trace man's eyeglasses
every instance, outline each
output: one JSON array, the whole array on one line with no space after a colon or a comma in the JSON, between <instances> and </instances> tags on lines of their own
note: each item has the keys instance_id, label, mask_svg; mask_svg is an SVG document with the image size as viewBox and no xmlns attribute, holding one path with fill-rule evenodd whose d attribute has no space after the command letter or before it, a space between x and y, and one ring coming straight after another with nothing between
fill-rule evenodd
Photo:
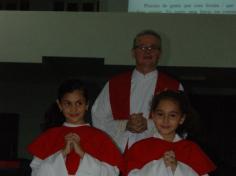
<instances>
[{"instance_id":1,"label":"man's eyeglasses","mask_svg":"<svg viewBox=\"0 0 236 176\"><path fill-rule=\"evenodd\" d=\"M143 51L150 51L148 52L152 51L155 51L160 50L160 47L159 47L155 45L137 45L133 48L138 49L139 49Z\"/></svg>"}]
</instances>

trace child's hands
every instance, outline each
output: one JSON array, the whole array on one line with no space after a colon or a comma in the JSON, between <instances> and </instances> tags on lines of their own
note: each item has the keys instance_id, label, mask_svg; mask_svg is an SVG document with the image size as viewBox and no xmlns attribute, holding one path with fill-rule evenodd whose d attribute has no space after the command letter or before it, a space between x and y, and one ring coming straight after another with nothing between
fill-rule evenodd
<instances>
[{"instance_id":1,"label":"child's hands","mask_svg":"<svg viewBox=\"0 0 236 176\"><path fill-rule=\"evenodd\" d=\"M177 160L176 160L174 151L168 151L164 153L163 159L166 166L166 167L170 167L173 173L174 173L177 166Z\"/></svg>"},{"instance_id":2,"label":"child's hands","mask_svg":"<svg viewBox=\"0 0 236 176\"><path fill-rule=\"evenodd\" d=\"M75 151L81 158L83 158L84 154L85 153L80 144L80 138L77 134L73 133L73 140L72 144Z\"/></svg>"},{"instance_id":3,"label":"child's hands","mask_svg":"<svg viewBox=\"0 0 236 176\"><path fill-rule=\"evenodd\" d=\"M65 138L65 142L66 144L63 150L62 151L64 157L71 152L71 151L73 148L75 152L82 158L84 154L84 152L81 146L80 145L80 137L75 133L70 133L66 135Z\"/></svg>"},{"instance_id":4,"label":"child's hands","mask_svg":"<svg viewBox=\"0 0 236 176\"><path fill-rule=\"evenodd\" d=\"M72 137L73 139L72 134L73 133L70 133L66 135L64 139L65 139L65 146L62 150L62 153L64 157L66 157L68 153L69 154L70 153L73 147L72 142Z\"/></svg>"}]
</instances>

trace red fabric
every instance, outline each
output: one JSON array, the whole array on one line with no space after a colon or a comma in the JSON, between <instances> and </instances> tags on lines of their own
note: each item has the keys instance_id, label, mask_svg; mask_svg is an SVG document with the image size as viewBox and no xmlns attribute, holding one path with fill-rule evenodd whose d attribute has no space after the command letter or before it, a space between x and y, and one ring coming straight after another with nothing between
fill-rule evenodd
<instances>
[{"instance_id":1,"label":"red fabric","mask_svg":"<svg viewBox=\"0 0 236 176\"><path fill-rule=\"evenodd\" d=\"M148 138L138 142L133 145L128 151L125 155L125 159L127 163L127 174L132 170L136 168L136 169L140 169L146 164L151 161L160 159L166 151L173 150L175 153L176 159L188 165L200 175L206 174L214 170L215 170L216 166L214 164L208 157L200 148L199 146L192 142L188 140L183 140L176 142L168 142L157 138L151 137L153 138Z\"/></svg>"},{"instance_id":2,"label":"red fabric","mask_svg":"<svg viewBox=\"0 0 236 176\"><path fill-rule=\"evenodd\" d=\"M163 91L170 90L177 91L179 88L179 83L180 85L179 81L176 80L161 72L160 73L159 71L157 84L155 90L155 94L157 94Z\"/></svg>"},{"instance_id":3,"label":"red fabric","mask_svg":"<svg viewBox=\"0 0 236 176\"><path fill-rule=\"evenodd\" d=\"M3 169L10 169L8 168L14 169L18 169L20 166L20 161L16 160L10 160L12 161L6 160L1 160L0 163L0 168Z\"/></svg>"},{"instance_id":4,"label":"red fabric","mask_svg":"<svg viewBox=\"0 0 236 176\"><path fill-rule=\"evenodd\" d=\"M109 89L110 101L113 117L115 120L122 119L128 119L130 112L130 97L131 79L132 73L133 72L129 71L116 76L109 81Z\"/></svg>"},{"instance_id":5,"label":"red fabric","mask_svg":"<svg viewBox=\"0 0 236 176\"><path fill-rule=\"evenodd\" d=\"M66 167L67 169L69 174L73 174L76 173L77 170L80 162L80 158L79 155L76 154L74 150L72 151L67 155L65 165L66 163Z\"/></svg>"},{"instance_id":6,"label":"red fabric","mask_svg":"<svg viewBox=\"0 0 236 176\"><path fill-rule=\"evenodd\" d=\"M133 72L129 71L116 76L109 81L109 90L110 100L113 117L116 120L128 119L130 114L130 97L131 81L132 73ZM156 82L155 94L167 89L172 90L178 90L179 86L180 83L176 80L163 73L159 72L158 74L158 78Z\"/></svg>"},{"instance_id":7,"label":"red fabric","mask_svg":"<svg viewBox=\"0 0 236 176\"><path fill-rule=\"evenodd\" d=\"M65 135L72 132L78 134L80 137L80 143L85 152L96 158L101 161L108 163L111 165L116 166L122 171L124 170L124 165L122 156L118 149L110 138L106 134L99 130L95 128L88 126L73 127L69 127L61 126L63 127L58 127L50 129L41 135L37 138L28 146L28 150L31 154L40 158L40 159L44 159L62 149L65 145L64 138ZM79 164L80 157L76 153L72 151L68 156L69 158L72 157L72 162L67 161L66 166L69 174L75 174L78 168Z\"/></svg>"}]
</instances>

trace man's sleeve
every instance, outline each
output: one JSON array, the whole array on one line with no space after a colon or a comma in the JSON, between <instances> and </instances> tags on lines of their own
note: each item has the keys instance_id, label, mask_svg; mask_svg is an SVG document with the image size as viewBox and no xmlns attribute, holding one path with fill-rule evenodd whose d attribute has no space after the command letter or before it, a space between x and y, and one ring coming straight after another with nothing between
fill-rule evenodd
<instances>
[{"instance_id":1,"label":"man's sleeve","mask_svg":"<svg viewBox=\"0 0 236 176\"><path fill-rule=\"evenodd\" d=\"M111 109L109 94L109 83L106 83L106 84L98 96L93 106L92 107L92 122L93 126L100 129L104 131L111 136L111 137L119 146L120 148L120 142L124 136L125 131L127 122L127 120L114 120L113 117Z\"/></svg>"}]
</instances>

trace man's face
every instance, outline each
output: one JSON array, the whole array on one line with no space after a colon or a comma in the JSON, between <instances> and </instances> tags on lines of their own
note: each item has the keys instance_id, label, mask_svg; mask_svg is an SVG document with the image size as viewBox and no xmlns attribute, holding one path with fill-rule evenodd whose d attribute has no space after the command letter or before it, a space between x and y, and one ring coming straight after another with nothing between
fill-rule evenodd
<instances>
[{"instance_id":1,"label":"man's face","mask_svg":"<svg viewBox=\"0 0 236 176\"><path fill-rule=\"evenodd\" d=\"M133 56L135 59L136 63L136 67L138 70L142 70L144 69L147 71L151 71L155 69L161 54L160 45L160 40L154 36L152 35L145 35L138 37L136 41L136 46L132 51Z\"/></svg>"}]
</instances>

